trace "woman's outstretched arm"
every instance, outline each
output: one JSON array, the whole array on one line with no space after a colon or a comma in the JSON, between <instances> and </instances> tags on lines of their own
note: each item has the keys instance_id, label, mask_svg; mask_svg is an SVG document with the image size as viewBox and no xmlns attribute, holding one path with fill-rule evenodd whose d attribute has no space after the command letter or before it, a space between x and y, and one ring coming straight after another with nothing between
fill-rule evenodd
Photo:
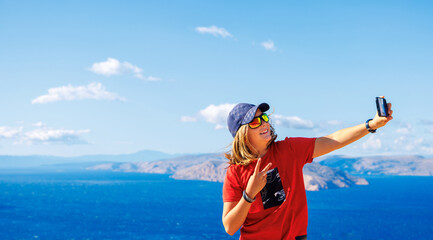
<instances>
[{"instance_id":1,"label":"woman's outstretched arm","mask_svg":"<svg viewBox=\"0 0 433 240\"><path fill-rule=\"evenodd\" d=\"M312 157L315 158L326 154L343 147L356 141L368 134L369 132L366 128L365 123L363 123L358 125L340 130L331 134L327 136L321 137L316 139L314 152ZM393 119L392 115L393 111L391 109L391 103L388 103L388 117L379 117L378 114L369 122L369 126L373 129L377 129L386 125L389 121Z\"/></svg>"}]
</instances>

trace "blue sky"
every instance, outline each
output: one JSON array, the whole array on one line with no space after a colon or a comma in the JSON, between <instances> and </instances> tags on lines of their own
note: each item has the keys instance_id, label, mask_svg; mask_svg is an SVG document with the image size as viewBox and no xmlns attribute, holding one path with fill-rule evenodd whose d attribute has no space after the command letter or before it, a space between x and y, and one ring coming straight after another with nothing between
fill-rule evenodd
<instances>
[{"instance_id":1,"label":"blue sky","mask_svg":"<svg viewBox=\"0 0 433 240\"><path fill-rule=\"evenodd\" d=\"M240 102L258 103L268 102L274 110L272 119L280 139L289 136L319 137L343 128L362 123L375 115L375 96L384 95L393 105L395 119L374 135L369 135L356 143L333 153L352 155L412 154L433 155L433 114L431 110L433 70L433 3L429 1L252 1L246 2L216 1L0 1L0 110L0 155L23 155L36 154L66 156L131 153L146 149L175 153L203 153L224 151L232 138L225 125L225 116L233 105Z\"/></svg>"}]
</instances>

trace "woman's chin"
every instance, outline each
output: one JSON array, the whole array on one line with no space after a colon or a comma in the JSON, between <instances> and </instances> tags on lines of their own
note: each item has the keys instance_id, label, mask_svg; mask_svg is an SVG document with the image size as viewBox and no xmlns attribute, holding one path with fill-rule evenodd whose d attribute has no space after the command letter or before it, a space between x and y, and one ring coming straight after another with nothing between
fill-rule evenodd
<instances>
[{"instance_id":1,"label":"woman's chin","mask_svg":"<svg viewBox=\"0 0 433 240\"><path fill-rule=\"evenodd\" d=\"M261 135L261 138L266 141L270 141L271 140L271 136L270 133L266 133L268 134Z\"/></svg>"}]
</instances>

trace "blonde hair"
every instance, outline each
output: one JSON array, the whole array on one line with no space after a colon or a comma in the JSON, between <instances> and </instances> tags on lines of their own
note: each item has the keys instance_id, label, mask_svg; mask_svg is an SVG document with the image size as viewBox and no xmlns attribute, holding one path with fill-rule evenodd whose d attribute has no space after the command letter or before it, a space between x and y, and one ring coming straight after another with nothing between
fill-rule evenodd
<instances>
[{"instance_id":1,"label":"blonde hair","mask_svg":"<svg viewBox=\"0 0 433 240\"><path fill-rule=\"evenodd\" d=\"M259 157L258 152L251 144L248 139L247 135L249 130L248 123L240 127L235 136L231 145L231 150L224 154L229 161L228 163L231 165L247 165ZM267 148L274 142L277 137L274 129L270 123L271 140L268 143Z\"/></svg>"}]
</instances>

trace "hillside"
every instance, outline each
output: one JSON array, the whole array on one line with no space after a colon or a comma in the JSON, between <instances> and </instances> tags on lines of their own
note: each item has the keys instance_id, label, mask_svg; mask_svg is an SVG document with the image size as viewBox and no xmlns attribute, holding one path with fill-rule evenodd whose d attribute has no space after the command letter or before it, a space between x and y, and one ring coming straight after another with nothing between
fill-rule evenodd
<instances>
[{"instance_id":1,"label":"hillside","mask_svg":"<svg viewBox=\"0 0 433 240\"><path fill-rule=\"evenodd\" d=\"M201 180L208 181L223 182L227 166L227 160L220 154L202 154L200 155L190 155L166 160L147 162L110 163L101 164L86 168L89 170L103 170L127 172L157 173L164 174L170 174L172 178L182 180ZM363 178L353 176L337 169L321 165L317 163L311 163L304 166L304 178L306 189L312 191L316 191L322 189L349 187L353 185L365 185L369 183Z\"/></svg>"}]
</instances>

